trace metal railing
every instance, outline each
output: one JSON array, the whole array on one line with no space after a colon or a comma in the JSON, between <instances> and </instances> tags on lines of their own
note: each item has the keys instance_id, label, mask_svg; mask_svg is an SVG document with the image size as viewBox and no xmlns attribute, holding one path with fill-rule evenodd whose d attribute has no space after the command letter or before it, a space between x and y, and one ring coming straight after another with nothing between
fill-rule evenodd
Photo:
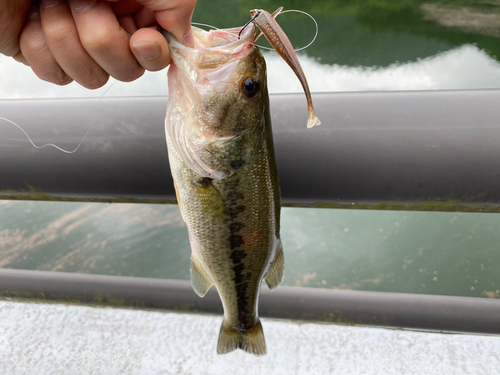
<instances>
[{"instance_id":1,"label":"metal railing","mask_svg":"<svg viewBox=\"0 0 500 375\"><path fill-rule=\"evenodd\" d=\"M500 153L500 90L471 91L342 93L314 94L315 105L323 124L317 128L306 129L307 112L303 94L271 95L271 107L277 161L284 205L341 208L392 209L434 211L500 212L500 175L497 170ZM76 153L68 155L52 148L35 149L21 132L10 124L0 121L0 186L1 198L12 199L121 201L126 202L176 202L168 164L163 126L167 97L142 98L65 99L55 100L0 100L0 115L21 125L38 144L52 142L67 148L75 148L91 125L89 135Z\"/></svg>"},{"instance_id":2,"label":"metal railing","mask_svg":"<svg viewBox=\"0 0 500 375\"><path fill-rule=\"evenodd\" d=\"M479 333L486 334L500 334L500 300L464 297L437 296L413 294L332 290L307 288L280 287L272 292L265 287L261 289L259 305L259 315L263 317L292 320L405 328L434 331ZM34 299L40 301L55 301L65 303L73 303L170 310L171 311L222 314L222 306L215 288L211 289L204 298L197 297L188 281L112 276L76 274L57 272L31 271L0 269L0 296L14 298Z\"/></svg>"}]
</instances>

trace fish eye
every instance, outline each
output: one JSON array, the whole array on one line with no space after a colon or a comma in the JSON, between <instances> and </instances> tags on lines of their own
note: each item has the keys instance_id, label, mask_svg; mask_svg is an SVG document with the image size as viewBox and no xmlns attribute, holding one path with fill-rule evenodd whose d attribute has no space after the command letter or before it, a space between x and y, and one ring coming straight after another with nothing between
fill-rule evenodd
<instances>
[{"instance_id":1,"label":"fish eye","mask_svg":"<svg viewBox=\"0 0 500 375\"><path fill-rule=\"evenodd\" d=\"M253 77L247 77L242 83L242 89L245 95L250 98L255 96L256 95L260 92L260 87L259 83L257 79Z\"/></svg>"}]
</instances>

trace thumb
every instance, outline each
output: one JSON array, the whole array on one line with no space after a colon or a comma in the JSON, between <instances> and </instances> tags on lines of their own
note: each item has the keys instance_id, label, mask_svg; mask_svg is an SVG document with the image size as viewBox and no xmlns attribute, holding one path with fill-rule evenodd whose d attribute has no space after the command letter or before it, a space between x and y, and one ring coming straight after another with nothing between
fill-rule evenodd
<instances>
[{"instance_id":1,"label":"thumb","mask_svg":"<svg viewBox=\"0 0 500 375\"><path fill-rule=\"evenodd\" d=\"M191 32L191 21L193 12L196 5L197 0L136 0L141 4L147 8L154 11L156 19L160 26L174 35L177 40L189 47L194 47L194 41Z\"/></svg>"}]
</instances>

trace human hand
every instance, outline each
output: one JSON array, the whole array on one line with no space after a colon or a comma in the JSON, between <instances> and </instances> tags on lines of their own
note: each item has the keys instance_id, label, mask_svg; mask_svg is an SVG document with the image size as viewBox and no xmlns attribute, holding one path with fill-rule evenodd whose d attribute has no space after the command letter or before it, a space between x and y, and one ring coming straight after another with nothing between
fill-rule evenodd
<instances>
[{"instance_id":1,"label":"human hand","mask_svg":"<svg viewBox=\"0 0 500 375\"><path fill-rule=\"evenodd\" d=\"M12 57L16 60L30 66L40 79L60 85L66 85L74 80L86 88L95 89L103 86L111 76L120 81L132 81L142 76L144 70L155 71L165 68L170 62L170 55L167 42L156 26L158 24L188 46L192 46L191 18L197 0L1 0L0 5L0 53Z\"/></svg>"}]
</instances>

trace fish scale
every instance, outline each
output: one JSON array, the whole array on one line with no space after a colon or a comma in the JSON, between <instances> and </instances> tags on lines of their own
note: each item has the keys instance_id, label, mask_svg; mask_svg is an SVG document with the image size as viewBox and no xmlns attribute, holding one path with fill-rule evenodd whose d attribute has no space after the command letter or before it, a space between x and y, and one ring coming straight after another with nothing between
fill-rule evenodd
<instances>
[{"instance_id":1,"label":"fish scale","mask_svg":"<svg viewBox=\"0 0 500 375\"><path fill-rule=\"evenodd\" d=\"M266 354L266 344L258 312L259 292L263 279L272 290L282 282L284 267L284 257L280 237L280 190L275 160L269 105L265 61L255 44L255 25L250 23L242 28L209 31L193 28L194 48L189 48L181 44L169 33L165 32L170 48L172 60L168 75L169 97L165 127L170 165L180 209L188 230L192 253L191 280L195 292L202 298L213 284L219 293L224 310L216 353L223 354L239 349L258 355ZM274 17L279 14L281 8L271 15L264 11L253 11L255 23L267 25L260 30L296 60L291 63L306 91L310 116L308 126L319 124L302 70L290 44L279 35L284 34L274 21Z\"/></svg>"}]
</instances>

